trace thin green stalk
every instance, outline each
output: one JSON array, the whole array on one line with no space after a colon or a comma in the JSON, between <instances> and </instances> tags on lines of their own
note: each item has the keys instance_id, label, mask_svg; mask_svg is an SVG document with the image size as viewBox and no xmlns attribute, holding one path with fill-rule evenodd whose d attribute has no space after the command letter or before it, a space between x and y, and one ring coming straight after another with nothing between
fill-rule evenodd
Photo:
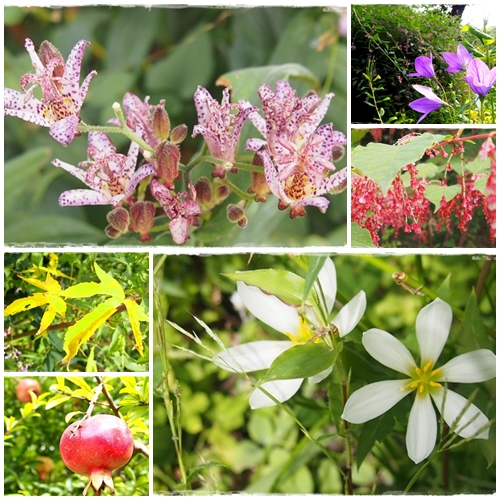
<instances>
[{"instance_id":1,"label":"thin green stalk","mask_svg":"<svg viewBox=\"0 0 500 500\"><path fill-rule=\"evenodd\" d=\"M226 185L228 187L236 194L241 198L248 201L252 201L254 200L254 196L247 193L241 189L237 186L231 181L226 176L223 180L222 178L222 183Z\"/></svg>"}]
</instances>

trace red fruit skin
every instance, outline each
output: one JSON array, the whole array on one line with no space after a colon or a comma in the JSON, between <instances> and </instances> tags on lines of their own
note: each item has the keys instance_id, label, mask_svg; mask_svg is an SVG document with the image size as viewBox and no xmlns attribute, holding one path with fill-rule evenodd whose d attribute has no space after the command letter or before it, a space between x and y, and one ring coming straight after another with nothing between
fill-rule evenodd
<instances>
[{"instance_id":1,"label":"red fruit skin","mask_svg":"<svg viewBox=\"0 0 500 500\"><path fill-rule=\"evenodd\" d=\"M16 385L16 396L19 401L24 402L32 402L31 396L28 390L32 390L38 397L42 391L40 383L37 380L29 378L24 378Z\"/></svg>"},{"instance_id":2,"label":"red fruit skin","mask_svg":"<svg viewBox=\"0 0 500 500\"><path fill-rule=\"evenodd\" d=\"M134 443L132 434L126 423L121 419L112 415L95 415L85 420L73 436L72 430L80 423L76 422L66 428L60 440L60 451L62 459L68 468L74 472L91 476L103 473L110 476L112 471L127 464L132 456L134 448Z\"/></svg>"}]
</instances>

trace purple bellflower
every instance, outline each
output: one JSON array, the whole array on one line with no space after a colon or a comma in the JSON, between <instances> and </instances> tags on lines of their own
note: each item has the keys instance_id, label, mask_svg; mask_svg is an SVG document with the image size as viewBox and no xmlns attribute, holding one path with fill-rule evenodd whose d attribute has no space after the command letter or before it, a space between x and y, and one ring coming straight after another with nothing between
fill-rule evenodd
<instances>
[{"instance_id":1,"label":"purple bellflower","mask_svg":"<svg viewBox=\"0 0 500 500\"><path fill-rule=\"evenodd\" d=\"M205 140L211 155L215 158L225 161L225 165L216 165L212 176L224 178L226 170L230 170L235 159L237 144L243 126L250 113L258 109L253 106L245 108L240 104L230 103L230 87L224 88L221 104L217 102L205 88L198 86L194 96L194 100L199 122L193 129L192 137L201 134Z\"/></svg>"},{"instance_id":2,"label":"purple bellflower","mask_svg":"<svg viewBox=\"0 0 500 500\"><path fill-rule=\"evenodd\" d=\"M474 58L468 65L465 79L473 92L479 96L484 98L489 92L496 82L496 67L489 69L486 63L485 63L479 59Z\"/></svg>"},{"instance_id":3,"label":"purple bellflower","mask_svg":"<svg viewBox=\"0 0 500 500\"><path fill-rule=\"evenodd\" d=\"M454 73L458 73L466 70L469 64L473 58L473 55L467 51L467 49L462 45L458 43L457 49L457 53L443 52L442 54L444 58L448 65L447 72Z\"/></svg>"},{"instance_id":4,"label":"purple bellflower","mask_svg":"<svg viewBox=\"0 0 500 500\"><path fill-rule=\"evenodd\" d=\"M417 57L415 61L415 66L416 72L406 75L410 77L415 77L434 78L435 74L432 62L432 53L430 53L430 57L422 56Z\"/></svg>"},{"instance_id":5,"label":"purple bellflower","mask_svg":"<svg viewBox=\"0 0 500 500\"><path fill-rule=\"evenodd\" d=\"M80 87L80 79L81 65L85 49L90 42L82 40L76 44L65 62L60 53L50 42L44 41L40 47L39 56L35 51L34 44L30 39L26 39L25 47L29 54L35 73L25 74L20 81L22 92L4 87L4 114L17 117L44 127L49 127L49 134L66 147L78 133L77 128L80 121L80 111L87 93L90 81L98 72L92 71L87 76ZM41 88L43 96L41 100L34 97L33 90L37 86Z\"/></svg>"},{"instance_id":6,"label":"purple bellflower","mask_svg":"<svg viewBox=\"0 0 500 500\"><path fill-rule=\"evenodd\" d=\"M90 189L76 189L63 192L59 198L59 206L105 205L109 204L115 206L130 196L140 181L148 176L157 174L154 166L150 164L142 165L136 172L135 170L139 149L138 143L131 143L127 156L117 153L109 138L103 132L89 132L88 160L80 163L77 168L56 158L52 163L57 167L62 168L85 183Z\"/></svg>"},{"instance_id":7,"label":"purple bellflower","mask_svg":"<svg viewBox=\"0 0 500 500\"><path fill-rule=\"evenodd\" d=\"M420 123L430 112L438 110L444 102L439 97L435 95L430 87L419 85L412 85L418 92L424 95L424 97L416 100L409 103L409 107L418 112L424 113L419 119L416 123Z\"/></svg>"},{"instance_id":8,"label":"purple bellflower","mask_svg":"<svg viewBox=\"0 0 500 500\"><path fill-rule=\"evenodd\" d=\"M344 169L331 175L327 175L336 169L331 160L335 150L342 147L347 142L343 133L333 130L333 125L329 123L318 127L327 112L333 93L327 94L323 100L317 94L312 92L302 99L298 98L289 83L285 81L277 81L275 93L266 83L260 86L258 92L262 103L263 117L256 112L252 112L249 117L252 122L266 139L248 139L246 148L257 152L263 161L266 180L271 191L279 200L278 208L285 209L291 205L291 217L305 214L304 205L316 206L323 214L328 208L329 200L320 195L341 191L345 188L347 180L347 171ZM246 102L247 107L252 106Z\"/></svg>"}]
</instances>

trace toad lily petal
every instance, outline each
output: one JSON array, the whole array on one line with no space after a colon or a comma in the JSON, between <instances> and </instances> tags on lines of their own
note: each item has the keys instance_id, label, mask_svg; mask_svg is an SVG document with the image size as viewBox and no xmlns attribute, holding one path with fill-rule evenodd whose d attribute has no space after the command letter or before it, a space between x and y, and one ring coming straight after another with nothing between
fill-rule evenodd
<instances>
[{"instance_id":1,"label":"toad lily petal","mask_svg":"<svg viewBox=\"0 0 500 500\"><path fill-rule=\"evenodd\" d=\"M372 329L363 334L363 345L371 356L381 363L409 377L405 379L372 383L354 392L347 401L342 418L353 423L363 423L379 416L391 408L410 392L416 391L414 403L410 412L406 438L408 456L416 463L423 461L431 454L437 440L437 423L432 401L452 430L463 438L488 439L488 418L474 405L458 394L444 387L442 382L482 382L495 377L496 357L491 351L483 349L460 355L436 369L435 364L448 337L451 324L452 314L451 307L440 299L436 299L420 311L417 317L416 327L421 361L418 367L407 348L398 340L382 330Z\"/></svg>"}]
</instances>

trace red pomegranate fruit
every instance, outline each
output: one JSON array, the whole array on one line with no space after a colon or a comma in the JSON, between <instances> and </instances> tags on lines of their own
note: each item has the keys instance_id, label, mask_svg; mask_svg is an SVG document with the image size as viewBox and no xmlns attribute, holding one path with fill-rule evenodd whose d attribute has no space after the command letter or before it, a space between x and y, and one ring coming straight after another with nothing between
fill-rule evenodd
<instances>
[{"instance_id":1,"label":"red pomegranate fruit","mask_svg":"<svg viewBox=\"0 0 500 500\"><path fill-rule=\"evenodd\" d=\"M52 459L46 456L40 456L36 458L38 463L35 467L35 470L38 474L40 479L44 481L48 479L48 475L53 469L53 463Z\"/></svg>"},{"instance_id":2,"label":"red pomegranate fruit","mask_svg":"<svg viewBox=\"0 0 500 500\"><path fill-rule=\"evenodd\" d=\"M24 378L20 380L16 387L16 396L19 401L24 402L32 402L31 396L29 390L33 391L38 397L42 391L40 383L37 380L29 378Z\"/></svg>"},{"instance_id":3,"label":"red pomegranate fruit","mask_svg":"<svg viewBox=\"0 0 500 500\"><path fill-rule=\"evenodd\" d=\"M66 466L75 473L89 475L89 481L82 494L85 495L91 485L97 495L107 487L115 494L112 476L112 471L126 465L132 456L134 449L134 443L132 434L126 423L116 416L103 414L90 417L81 421L75 422L68 426L62 435L60 442L60 450L61 456Z\"/></svg>"}]
</instances>

